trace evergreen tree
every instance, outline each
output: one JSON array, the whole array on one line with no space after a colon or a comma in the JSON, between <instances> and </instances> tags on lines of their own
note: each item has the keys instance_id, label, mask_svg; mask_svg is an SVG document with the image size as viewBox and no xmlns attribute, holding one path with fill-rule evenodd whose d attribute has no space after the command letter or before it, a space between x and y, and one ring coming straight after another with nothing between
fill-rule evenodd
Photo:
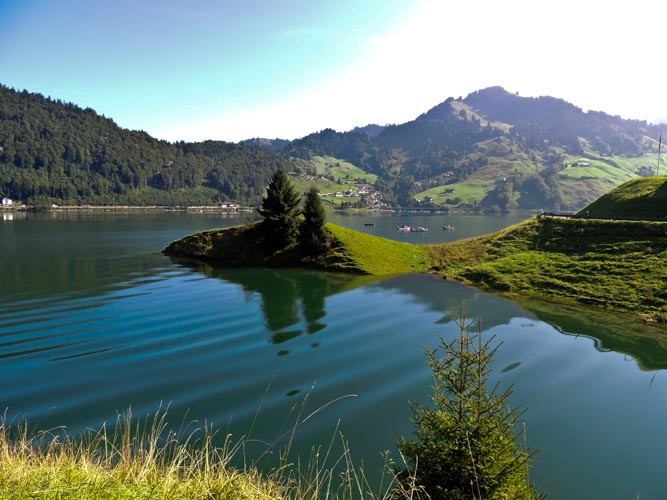
<instances>
[{"instance_id":1,"label":"evergreen tree","mask_svg":"<svg viewBox=\"0 0 667 500\"><path fill-rule=\"evenodd\" d=\"M296 242L299 225L298 217L300 213L299 207L300 197L284 171L279 169L274 174L269 183L266 196L263 200L262 207L259 212L262 218L262 230L266 238L275 245L276 249L283 248Z\"/></svg>"},{"instance_id":2,"label":"evergreen tree","mask_svg":"<svg viewBox=\"0 0 667 500\"><path fill-rule=\"evenodd\" d=\"M488 390L489 365L497 349L489 347L491 340L482 343L481 334L471 335L469 330L471 324L462 310L456 323L460 332L459 337L450 342L441 339L441 347L444 351L444 357L438 358L435 350L428 350L429 364L433 371L434 382L432 400L434 407L430 408L420 405L413 408L412 420L416 425L414 442L400 438L398 446L409 468L398 476L402 487L417 486L427 493L430 498L455 499L535 498L535 494L528 481L530 454L519 446L515 429L521 415L517 409L508 406L511 388L499 393L495 388Z\"/></svg>"},{"instance_id":3,"label":"evergreen tree","mask_svg":"<svg viewBox=\"0 0 667 500\"><path fill-rule=\"evenodd\" d=\"M303 245L310 251L316 251L321 249L326 245L327 239L327 235L324 226L326 219L326 214L318 191L315 187L311 187L306 196L305 202L303 210L304 219L301 225L300 238Z\"/></svg>"}]
</instances>

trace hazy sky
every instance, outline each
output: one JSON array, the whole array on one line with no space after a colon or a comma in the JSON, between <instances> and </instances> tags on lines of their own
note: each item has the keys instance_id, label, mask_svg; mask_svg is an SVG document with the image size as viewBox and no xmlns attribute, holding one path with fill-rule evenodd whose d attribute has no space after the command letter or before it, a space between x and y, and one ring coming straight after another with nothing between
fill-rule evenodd
<instances>
[{"instance_id":1,"label":"hazy sky","mask_svg":"<svg viewBox=\"0 0 667 500\"><path fill-rule=\"evenodd\" d=\"M0 0L0 83L93 108L126 128L139 129L168 140L238 140L251 137L294 138L328 127L343 130L369 123L397 123L408 121L450 96L457 97L495 84L522 95L554 95L581 107L652 121L667 121L667 85L665 65L667 3L654 0L599 1L595 0L436 0L236 0Z\"/></svg>"}]
</instances>

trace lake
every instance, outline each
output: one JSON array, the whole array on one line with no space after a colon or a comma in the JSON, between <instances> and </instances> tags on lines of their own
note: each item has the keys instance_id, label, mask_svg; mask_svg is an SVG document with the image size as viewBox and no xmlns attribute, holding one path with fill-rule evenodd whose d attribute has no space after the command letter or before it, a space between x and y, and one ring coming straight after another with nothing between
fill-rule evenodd
<instances>
[{"instance_id":1,"label":"lake","mask_svg":"<svg viewBox=\"0 0 667 500\"><path fill-rule=\"evenodd\" d=\"M364 461L369 471L381 463L380 452L393 449L398 436L412 434L409 402L428 402L431 376L423 350L457 333L450 314L462 301L472 317L479 317L484 335L502 343L494 361L492 381L514 386L513 403L524 406L528 445L539 450L530 478L552 498L663 498L667 487L664 465L667 452L667 332L606 313L529 301L518 303L429 275L409 275L383 280L298 270L226 269L166 257L158 253L172 240L195 231L238 224L242 219L212 214L158 213L135 214L33 213L0 218L0 400L10 418L27 418L34 429L65 425L71 434L113 422L117 414L131 408L136 417L169 407L170 422L207 422L238 437L250 434L249 456L257 455L286 433L302 405L304 416L329 403L298 428L296 450L307 451L313 445L326 445L340 426L355 461ZM330 221L389 238L418 242L450 241L495 230L521 220L522 216L334 215ZM401 224L429 227L427 233L404 233L394 229ZM453 232L441 229L451 223Z\"/></svg>"}]
</instances>

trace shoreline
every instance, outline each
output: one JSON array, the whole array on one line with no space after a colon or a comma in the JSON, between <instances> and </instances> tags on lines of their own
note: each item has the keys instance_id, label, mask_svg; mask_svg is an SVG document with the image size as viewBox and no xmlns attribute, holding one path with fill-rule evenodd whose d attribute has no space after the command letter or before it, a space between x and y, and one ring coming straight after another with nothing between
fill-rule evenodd
<instances>
[{"instance_id":1,"label":"shoreline","mask_svg":"<svg viewBox=\"0 0 667 500\"><path fill-rule=\"evenodd\" d=\"M241 213L252 213L256 211L256 207L241 206L236 208L230 208L213 205L191 206L138 205L68 205L46 206L4 206L0 207L0 213L31 212L190 212L234 214ZM468 210L452 209L448 211L428 209L402 208L336 208L330 209L333 213L362 214L370 214L374 213L412 215L484 215L488 216L517 214L536 215L539 211L529 210L516 210L504 213L489 213L477 210Z\"/></svg>"},{"instance_id":2,"label":"shoreline","mask_svg":"<svg viewBox=\"0 0 667 500\"><path fill-rule=\"evenodd\" d=\"M149 206L137 205L64 205L60 206L40 207L29 206L15 207L3 207L1 211L10 212L63 212L68 211L81 212L85 211L106 212L134 211L141 212L212 212L227 213L231 214L236 213L250 213L256 210L254 207L240 207L231 209L217 206L167 206L153 205Z\"/></svg>"}]
</instances>

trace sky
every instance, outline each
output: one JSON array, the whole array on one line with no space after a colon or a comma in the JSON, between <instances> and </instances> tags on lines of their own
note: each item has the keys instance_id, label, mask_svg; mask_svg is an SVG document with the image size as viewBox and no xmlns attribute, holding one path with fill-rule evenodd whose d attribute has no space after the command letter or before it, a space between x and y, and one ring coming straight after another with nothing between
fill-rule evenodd
<instances>
[{"instance_id":1,"label":"sky","mask_svg":"<svg viewBox=\"0 0 667 500\"><path fill-rule=\"evenodd\" d=\"M125 128L140 129L160 139L194 141L210 139L232 141L255 137L294 139L328 127L341 131L372 123L384 124L408 122L442 101L497 84L522 96L552 95L566 100L586 110L600 110L611 114L657 122L667 122L665 54L667 3L653 0L614 1L574 0L335 0L0 0L0 84L95 109Z\"/></svg>"}]
</instances>

